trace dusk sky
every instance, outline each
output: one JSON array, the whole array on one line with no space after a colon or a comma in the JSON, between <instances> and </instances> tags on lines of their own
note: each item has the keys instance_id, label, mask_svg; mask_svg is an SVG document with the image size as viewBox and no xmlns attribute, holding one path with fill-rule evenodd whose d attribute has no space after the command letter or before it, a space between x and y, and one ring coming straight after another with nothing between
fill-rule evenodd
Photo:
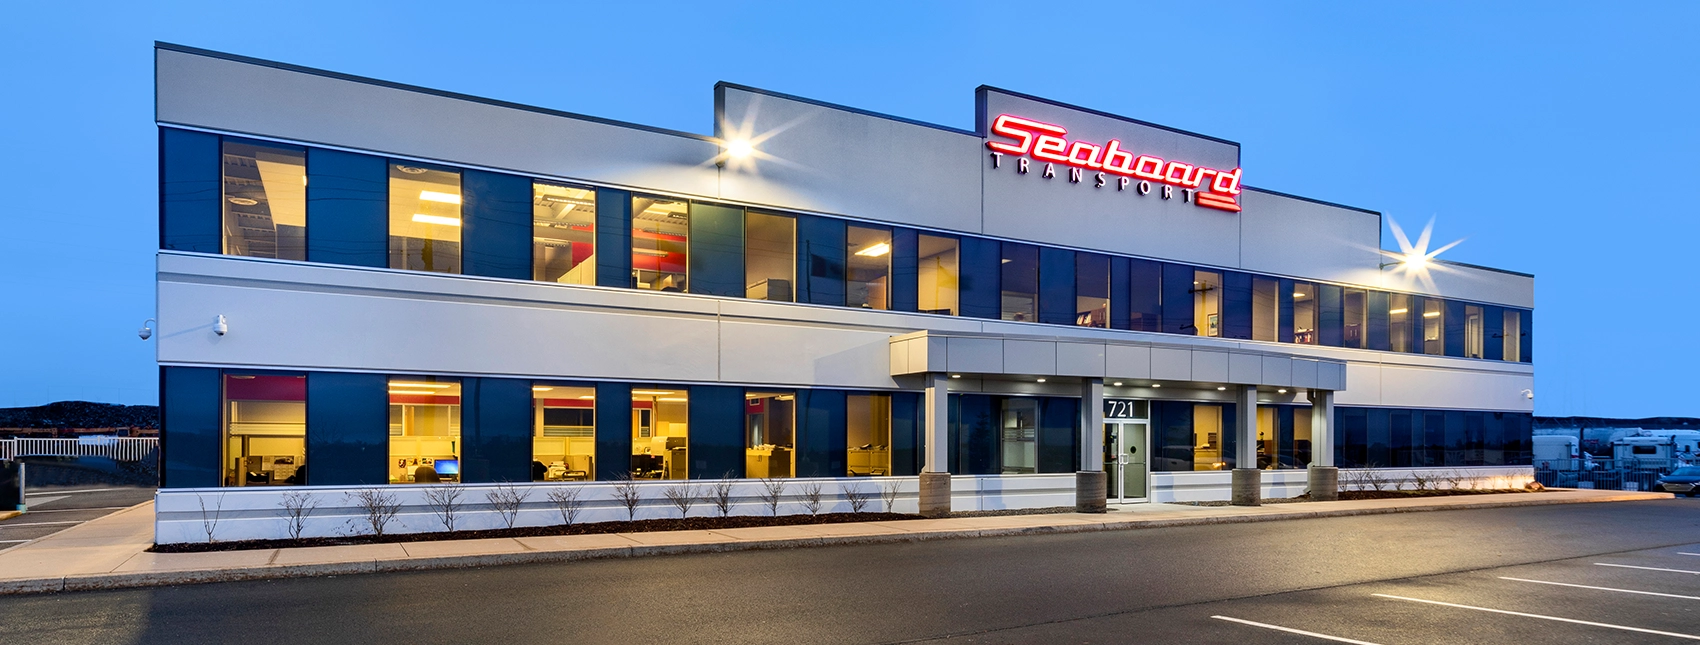
<instances>
[{"instance_id":1,"label":"dusk sky","mask_svg":"<svg viewBox=\"0 0 1700 645\"><path fill-rule=\"evenodd\" d=\"M1690 200L1689 150L1700 144L1694 113L1698 5L1415 3L874 3L534 4L417 1L382 5L344 2L244 3L11 3L1 24L0 185L6 198L0 221L0 407L69 399L152 404L158 395L154 347L135 332L154 312L154 261L157 245L156 130L152 121L152 45L156 40L671 129L712 133L712 85L722 80L962 129L974 127L974 87L991 85L1240 142L1246 184L1384 212L1383 246L1394 249L1389 217L1411 231L1434 219L1437 241L1465 240L1441 258L1536 274L1536 413L1541 415L1700 416L1700 397L1668 394L1687 364L1700 364L1700 338L1689 324L1700 314L1688 251L1700 232ZM1631 305L1643 308L1634 324L1619 326L1613 313Z\"/></svg>"}]
</instances>

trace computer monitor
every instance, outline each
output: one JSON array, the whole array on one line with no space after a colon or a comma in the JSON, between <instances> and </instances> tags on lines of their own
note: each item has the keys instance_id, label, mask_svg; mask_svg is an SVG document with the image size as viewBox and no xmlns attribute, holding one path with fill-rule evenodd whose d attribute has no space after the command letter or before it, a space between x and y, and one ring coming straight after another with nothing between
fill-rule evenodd
<instances>
[{"instance_id":1,"label":"computer monitor","mask_svg":"<svg viewBox=\"0 0 1700 645\"><path fill-rule=\"evenodd\" d=\"M436 459L433 464L434 469L440 476L458 476L460 467L458 459Z\"/></svg>"}]
</instances>

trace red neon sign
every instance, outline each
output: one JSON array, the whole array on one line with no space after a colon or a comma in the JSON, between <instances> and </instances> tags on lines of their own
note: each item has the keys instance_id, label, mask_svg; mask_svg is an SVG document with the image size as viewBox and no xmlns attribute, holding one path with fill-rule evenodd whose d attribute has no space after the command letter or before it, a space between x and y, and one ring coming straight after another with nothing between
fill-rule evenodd
<instances>
[{"instance_id":1,"label":"red neon sign","mask_svg":"<svg viewBox=\"0 0 1700 645\"><path fill-rule=\"evenodd\" d=\"M1065 127L1006 114L994 118L991 133L1015 142L989 140L986 145L993 151L1014 156L1027 156L1040 161L1065 165L1175 186L1194 191L1191 199L1199 206L1234 212L1242 211L1236 196L1240 194L1241 168L1226 171L1161 159L1150 155L1136 155L1122 148L1122 142L1114 139L1103 145L1065 139L1067 132Z\"/></svg>"}]
</instances>

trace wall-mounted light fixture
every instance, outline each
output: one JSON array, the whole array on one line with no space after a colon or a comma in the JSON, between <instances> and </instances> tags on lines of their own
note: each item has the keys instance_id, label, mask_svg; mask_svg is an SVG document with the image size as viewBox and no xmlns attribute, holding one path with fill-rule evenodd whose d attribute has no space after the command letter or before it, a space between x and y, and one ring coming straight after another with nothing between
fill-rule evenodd
<instances>
[{"instance_id":1,"label":"wall-mounted light fixture","mask_svg":"<svg viewBox=\"0 0 1700 645\"><path fill-rule=\"evenodd\" d=\"M149 324L158 322L152 318L148 318L144 323L138 333L139 339L146 341L153 335L154 331Z\"/></svg>"}]
</instances>

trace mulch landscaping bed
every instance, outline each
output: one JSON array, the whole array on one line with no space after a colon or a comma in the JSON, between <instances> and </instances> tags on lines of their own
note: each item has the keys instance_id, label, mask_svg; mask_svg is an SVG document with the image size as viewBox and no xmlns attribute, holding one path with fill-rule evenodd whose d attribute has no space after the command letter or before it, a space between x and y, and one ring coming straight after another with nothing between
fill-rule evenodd
<instances>
[{"instance_id":1,"label":"mulch landscaping bed","mask_svg":"<svg viewBox=\"0 0 1700 645\"><path fill-rule=\"evenodd\" d=\"M496 538L507 538L740 528L922 519L918 514L871 513L834 513L811 515L701 517L598 522L579 524L445 532L350 536L344 537L230 541L210 543L157 544L147 550L158 553L185 553L285 548Z\"/></svg>"}]
</instances>

